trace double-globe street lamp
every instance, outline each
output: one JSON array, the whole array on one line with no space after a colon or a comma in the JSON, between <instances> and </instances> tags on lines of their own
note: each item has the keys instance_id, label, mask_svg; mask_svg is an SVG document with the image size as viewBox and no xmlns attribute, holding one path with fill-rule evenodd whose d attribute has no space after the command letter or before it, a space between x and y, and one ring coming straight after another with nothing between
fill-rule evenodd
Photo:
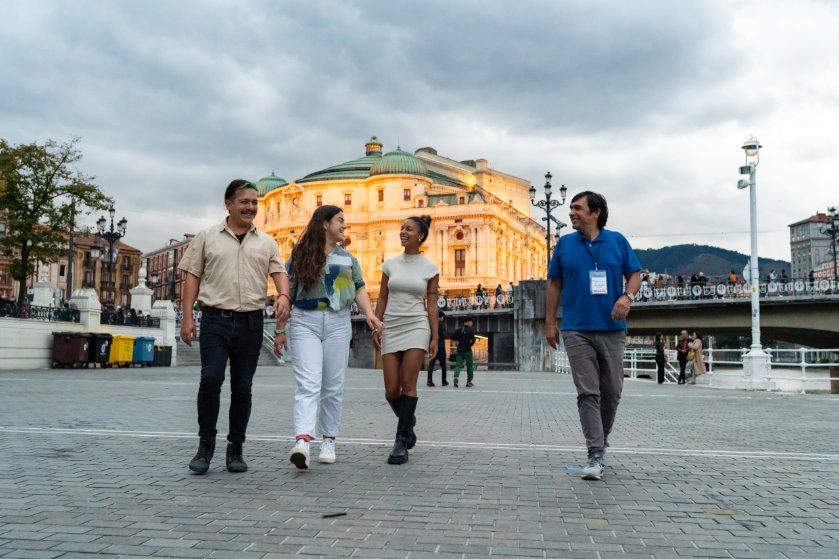
<instances>
[{"instance_id":1,"label":"double-globe street lamp","mask_svg":"<svg viewBox=\"0 0 839 559\"><path fill-rule=\"evenodd\" d=\"M836 206L828 208L829 227L819 229L823 235L830 237L831 241L830 249L833 257L832 277L834 285L837 279L837 250L839 250L839 246L837 246L837 239L839 239L839 213ZM835 290L835 284L833 287Z\"/></svg>"},{"instance_id":2,"label":"double-globe street lamp","mask_svg":"<svg viewBox=\"0 0 839 559\"><path fill-rule=\"evenodd\" d=\"M759 152L762 147L757 138L752 135L742 146L746 156L746 165L740 166L739 171L741 175L748 175L749 179L740 179L737 184L738 189L750 188L750 230L751 248L749 281L751 300L751 346L749 352L743 357L744 369L744 379L749 388L762 388L768 374L769 367L768 356L763 350L761 345L758 259L756 201L756 168L759 163Z\"/></svg>"},{"instance_id":3,"label":"double-globe street lamp","mask_svg":"<svg viewBox=\"0 0 839 559\"><path fill-rule=\"evenodd\" d=\"M566 199L567 189L564 185L561 186L560 191L561 200L556 200L552 199L552 186L551 182L552 176L550 172L546 172L545 177L546 181L544 187L545 199L536 201L536 188L532 184L529 190L532 205L541 208L546 212L547 216L541 220L547 222L547 232L546 236L547 252L547 266L550 267L551 253L551 221L555 220L551 215L552 211L565 203ZM558 227L557 232L560 231L563 224L557 221Z\"/></svg>"},{"instance_id":4,"label":"double-globe street lamp","mask_svg":"<svg viewBox=\"0 0 839 559\"><path fill-rule=\"evenodd\" d=\"M116 229L114 224L115 210L112 206L109 210L110 220L110 227L106 229L108 222L103 215L96 223L97 227L96 241L91 248L91 257L94 259L100 258L108 264L108 284L107 289L111 294L108 303L115 304L115 300L116 286L114 278L114 266L115 260L118 254L118 248L115 248L115 244L125 235L126 231L127 221L124 217L116 224ZM103 251L104 247L99 242L104 241L108 243L107 252ZM103 280L100 277L100 286Z\"/></svg>"}]
</instances>

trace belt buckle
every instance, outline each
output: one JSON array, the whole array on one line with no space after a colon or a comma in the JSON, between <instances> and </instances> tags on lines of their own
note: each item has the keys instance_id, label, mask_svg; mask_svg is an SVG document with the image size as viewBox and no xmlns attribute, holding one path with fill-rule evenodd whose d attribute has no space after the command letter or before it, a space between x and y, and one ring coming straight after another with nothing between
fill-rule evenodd
<instances>
[{"instance_id":1,"label":"belt buckle","mask_svg":"<svg viewBox=\"0 0 839 559\"><path fill-rule=\"evenodd\" d=\"M230 310L221 310L220 313L222 317L227 318L231 318L233 315L234 311Z\"/></svg>"}]
</instances>

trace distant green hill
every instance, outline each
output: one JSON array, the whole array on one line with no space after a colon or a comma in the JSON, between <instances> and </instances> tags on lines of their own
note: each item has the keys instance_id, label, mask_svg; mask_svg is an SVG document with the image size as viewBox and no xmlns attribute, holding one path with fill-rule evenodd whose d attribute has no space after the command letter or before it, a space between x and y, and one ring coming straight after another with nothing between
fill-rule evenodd
<instances>
[{"instance_id":1,"label":"distant green hill","mask_svg":"<svg viewBox=\"0 0 839 559\"><path fill-rule=\"evenodd\" d=\"M685 244L665 247L658 249L641 249L635 251L644 269L650 272L668 274L672 276L682 275L688 276L701 271L708 277L719 276L726 277L733 268L739 277L749 260L748 255L733 251L706 245ZM759 269L761 278L766 277L773 268L779 276L784 269L790 275L790 265L787 261L759 258Z\"/></svg>"}]
</instances>

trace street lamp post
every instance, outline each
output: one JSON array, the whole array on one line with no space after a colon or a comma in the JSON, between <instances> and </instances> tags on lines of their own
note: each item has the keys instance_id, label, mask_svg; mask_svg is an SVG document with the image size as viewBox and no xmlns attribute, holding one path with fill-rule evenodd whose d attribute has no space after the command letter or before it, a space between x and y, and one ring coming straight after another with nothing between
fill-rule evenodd
<instances>
[{"instance_id":1,"label":"street lamp post","mask_svg":"<svg viewBox=\"0 0 839 559\"><path fill-rule=\"evenodd\" d=\"M536 189L532 184L529 190L532 205L541 208L546 212L547 216L541 220L547 222L547 232L546 236L547 252L547 266L550 267L551 251L551 222L552 218L551 214L553 210L564 204L566 200L567 189L563 184L560 189L561 200L553 200L552 195L551 172L546 172L545 177L546 181L544 187L545 199L536 201Z\"/></svg>"},{"instance_id":2,"label":"street lamp post","mask_svg":"<svg viewBox=\"0 0 839 559\"><path fill-rule=\"evenodd\" d=\"M749 175L749 178L738 181L738 189L750 188L750 233L751 243L750 266L750 276L749 281L751 293L751 346L749 351L744 357L744 380L747 388L759 389L764 387L768 375L769 367L768 355L763 351L761 343L760 318L758 252L757 235L756 180L756 168L759 163L759 151L762 147L756 137L752 136L741 146L746 155L746 165L739 167L740 175Z\"/></svg>"},{"instance_id":3,"label":"street lamp post","mask_svg":"<svg viewBox=\"0 0 839 559\"><path fill-rule=\"evenodd\" d=\"M126 233L127 220L123 217L116 225L116 230L114 222L115 210L112 206L109 210L110 220L110 224L109 229L106 229L107 221L103 215L97 222L97 240L101 239L108 243L108 251L102 255L103 260L107 257L108 270L111 296L109 302L114 305L116 290L114 276L114 261L118 251L114 246Z\"/></svg>"},{"instance_id":4,"label":"street lamp post","mask_svg":"<svg viewBox=\"0 0 839 559\"><path fill-rule=\"evenodd\" d=\"M837 211L837 207L834 206L827 209L830 224L827 228L821 229L821 233L830 237L831 239L831 250L833 258L832 277L834 285L831 289L835 289L835 285L837 278L837 248L837 238L839 238L839 211Z\"/></svg>"}]
</instances>

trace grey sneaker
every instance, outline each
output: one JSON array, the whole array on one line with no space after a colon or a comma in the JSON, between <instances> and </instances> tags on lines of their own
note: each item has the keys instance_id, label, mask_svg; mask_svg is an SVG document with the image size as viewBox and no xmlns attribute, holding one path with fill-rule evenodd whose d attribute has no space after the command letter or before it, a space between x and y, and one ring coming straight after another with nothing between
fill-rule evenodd
<instances>
[{"instance_id":1,"label":"grey sneaker","mask_svg":"<svg viewBox=\"0 0 839 559\"><path fill-rule=\"evenodd\" d=\"M588 460L587 464L582 470L582 479L589 480L601 480L603 471L603 455L600 453L594 453Z\"/></svg>"}]
</instances>

